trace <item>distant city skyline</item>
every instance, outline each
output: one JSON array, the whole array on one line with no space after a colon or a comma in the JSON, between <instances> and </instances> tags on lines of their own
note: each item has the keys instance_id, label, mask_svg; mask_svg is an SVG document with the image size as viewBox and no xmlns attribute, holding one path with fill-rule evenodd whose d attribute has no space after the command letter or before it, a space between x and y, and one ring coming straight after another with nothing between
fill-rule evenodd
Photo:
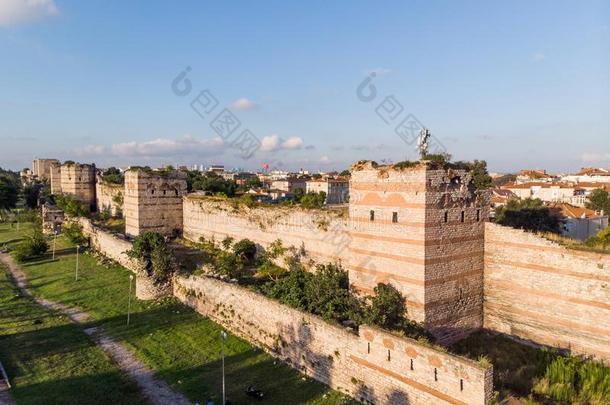
<instances>
[{"instance_id":1,"label":"distant city skyline","mask_svg":"<svg viewBox=\"0 0 610 405\"><path fill-rule=\"evenodd\" d=\"M29 166L34 156L95 163L101 166L222 164L256 171L265 163L280 170L341 171L359 159L398 161L417 158L416 148L396 135L395 122L387 123L387 115L412 115L427 127L455 160L486 159L491 172L513 172L526 168L541 168L553 172L574 172L583 167L610 167L610 4L602 1L570 2L453 3L449 2L350 2L289 4L277 1L258 3L142 2L51 0L32 2L12 0L0 4L0 167L18 169ZM224 138L209 125L218 111L225 107L241 121L240 131L247 128L260 142L260 148L246 159L231 137ZM201 90L208 90L219 103L213 115L202 117L190 105ZM171 82L187 68L192 91L187 97L174 93ZM379 95L370 103L357 98L358 87L369 76ZM389 95L400 104L381 111L380 103Z\"/></svg>"}]
</instances>

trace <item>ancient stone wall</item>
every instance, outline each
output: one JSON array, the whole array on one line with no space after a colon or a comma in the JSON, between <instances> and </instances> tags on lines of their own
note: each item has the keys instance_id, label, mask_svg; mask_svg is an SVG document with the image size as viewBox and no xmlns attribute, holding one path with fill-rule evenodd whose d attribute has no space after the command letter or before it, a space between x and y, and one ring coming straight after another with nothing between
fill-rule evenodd
<instances>
[{"instance_id":1,"label":"ancient stone wall","mask_svg":"<svg viewBox=\"0 0 610 405\"><path fill-rule=\"evenodd\" d=\"M247 238L265 247L277 239L281 239L285 248L293 247L305 254L305 258L324 263L341 261L345 259L349 242L347 231L347 213L341 210L307 210L296 207L258 207L250 208L242 203L190 194L184 198L184 237L197 242L201 236L207 239L214 238L219 242L229 235L236 240Z\"/></svg>"},{"instance_id":2,"label":"ancient stone wall","mask_svg":"<svg viewBox=\"0 0 610 405\"><path fill-rule=\"evenodd\" d=\"M58 161L57 163L53 163L50 167L50 188L51 194L59 194L62 192L61 187L61 165Z\"/></svg>"},{"instance_id":3,"label":"ancient stone wall","mask_svg":"<svg viewBox=\"0 0 610 405\"><path fill-rule=\"evenodd\" d=\"M50 180L51 176L51 166L54 165L59 164L59 161L56 159L34 159L32 163L32 174L40 180L43 181Z\"/></svg>"},{"instance_id":4,"label":"ancient stone wall","mask_svg":"<svg viewBox=\"0 0 610 405\"><path fill-rule=\"evenodd\" d=\"M168 173L150 172L138 169L132 169L125 172L124 214L126 226L126 234L136 236L147 231L152 231L167 235L181 232L183 227L183 214L182 197L187 191L186 176L179 172Z\"/></svg>"},{"instance_id":5,"label":"ancient stone wall","mask_svg":"<svg viewBox=\"0 0 610 405\"><path fill-rule=\"evenodd\" d=\"M78 218L78 223L81 225L83 233L90 238L91 246L96 250L102 253L109 258L117 262L123 266L135 272L137 271L139 264L138 262L128 257L126 253L132 246L131 242L112 233L101 229L92 224L91 220L86 218Z\"/></svg>"},{"instance_id":6,"label":"ancient stone wall","mask_svg":"<svg viewBox=\"0 0 610 405\"><path fill-rule=\"evenodd\" d=\"M94 210L96 201L95 194L95 185L96 171L94 165L74 163L64 163L61 167L61 193L72 195L87 205L90 210Z\"/></svg>"},{"instance_id":7,"label":"ancient stone wall","mask_svg":"<svg viewBox=\"0 0 610 405\"><path fill-rule=\"evenodd\" d=\"M576 353L587 353L610 361L610 255L578 251L566 248L533 234L487 222L485 243L484 302L484 327L537 342L568 349Z\"/></svg>"},{"instance_id":8,"label":"ancient stone wall","mask_svg":"<svg viewBox=\"0 0 610 405\"><path fill-rule=\"evenodd\" d=\"M257 345L314 378L363 402L378 404L486 404L491 402L492 386L492 370L481 367L478 363L425 346L413 340L362 325L358 334L328 323L317 317L296 310L241 287L210 278L192 276L187 278L177 278L174 282L174 293L176 297L202 314L218 322L234 333Z\"/></svg>"},{"instance_id":9,"label":"ancient stone wall","mask_svg":"<svg viewBox=\"0 0 610 405\"><path fill-rule=\"evenodd\" d=\"M98 212L105 212L113 216L120 215L123 211L124 185L104 182L98 175L96 186L96 204Z\"/></svg>"}]
</instances>

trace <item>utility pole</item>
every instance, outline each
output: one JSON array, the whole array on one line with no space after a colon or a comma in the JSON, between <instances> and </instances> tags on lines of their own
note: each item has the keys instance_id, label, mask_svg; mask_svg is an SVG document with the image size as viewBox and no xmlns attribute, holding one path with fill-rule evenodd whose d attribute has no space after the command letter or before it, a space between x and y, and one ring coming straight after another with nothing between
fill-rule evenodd
<instances>
[{"instance_id":1,"label":"utility pole","mask_svg":"<svg viewBox=\"0 0 610 405\"><path fill-rule=\"evenodd\" d=\"M133 274L130 274L129 277L129 286L128 305L127 324L128 325L130 324L130 320L131 302L131 296L132 286Z\"/></svg>"},{"instance_id":2,"label":"utility pole","mask_svg":"<svg viewBox=\"0 0 610 405\"><path fill-rule=\"evenodd\" d=\"M76 259L75 276L75 281L78 281L78 277L79 259L79 251L80 245L77 245L76 248Z\"/></svg>"},{"instance_id":3,"label":"utility pole","mask_svg":"<svg viewBox=\"0 0 610 405\"><path fill-rule=\"evenodd\" d=\"M220 332L221 338L221 344L222 366L222 405L226 405L225 379L225 362L224 347L224 343L227 337L227 333L223 330Z\"/></svg>"}]
</instances>

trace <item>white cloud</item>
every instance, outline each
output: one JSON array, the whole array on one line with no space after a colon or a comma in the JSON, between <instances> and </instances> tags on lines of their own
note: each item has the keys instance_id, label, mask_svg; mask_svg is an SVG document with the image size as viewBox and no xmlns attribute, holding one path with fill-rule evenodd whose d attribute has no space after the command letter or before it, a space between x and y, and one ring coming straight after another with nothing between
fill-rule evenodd
<instances>
[{"instance_id":1,"label":"white cloud","mask_svg":"<svg viewBox=\"0 0 610 405\"><path fill-rule=\"evenodd\" d=\"M260 150L265 152L269 151L273 151L277 150L280 143L279 135L275 134L271 134L273 135L263 137L261 141L261 145Z\"/></svg>"},{"instance_id":2,"label":"white cloud","mask_svg":"<svg viewBox=\"0 0 610 405\"><path fill-rule=\"evenodd\" d=\"M291 137L282 143L282 148L291 150L296 149L300 149L303 145L303 140L299 137Z\"/></svg>"},{"instance_id":3,"label":"white cloud","mask_svg":"<svg viewBox=\"0 0 610 405\"><path fill-rule=\"evenodd\" d=\"M53 0L0 0L0 26L8 27L9 26L38 20L46 17L50 17L58 15L59 11Z\"/></svg>"},{"instance_id":4,"label":"white cloud","mask_svg":"<svg viewBox=\"0 0 610 405\"><path fill-rule=\"evenodd\" d=\"M536 62L540 62L545 60L546 56L544 53L540 52L537 52L532 55L532 60Z\"/></svg>"},{"instance_id":5,"label":"white cloud","mask_svg":"<svg viewBox=\"0 0 610 405\"><path fill-rule=\"evenodd\" d=\"M178 139L160 138L142 142L132 141L114 144L108 148L100 145L89 145L76 149L75 153L81 156L105 155L127 157L137 156L146 157L170 157L191 156L195 155L200 156L206 156L215 155L223 151L225 147L223 140L219 137L208 139L197 139L190 135L186 135Z\"/></svg>"},{"instance_id":6,"label":"white cloud","mask_svg":"<svg viewBox=\"0 0 610 405\"><path fill-rule=\"evenodd\" d=\"M258 105L251 100L247 98L240 98L236 100L231 104L232 108L236 110L252 110L258 107Z\"/></svg>"},{"instance_id":7,"label":"white cloud","mask_svg":"<svg viewBox=\"0 0 610 405\"><path fill-rule=\"evenodd\" d=\"M320 158L320 163L323 164L329 164L330 162L330 158L327 156L325 155Z\"/></svg>"},{"instance_id":8,"label":"white cloud","mask_svg":"<svg viewBox=\"0 0 610 405\"><path fill-rule=\"evenodd\" d=\"M271 134L273 135L263 137L261 141L261 146L260 150L264 152L273 152L279 150L290 150L301 149L303 146L303 140L299 137L291 137L286 140L281 139L277 134Z\"/></svg>"},{"instance_id":9,"label":"white cloud","mask_svg":"<svg viewBox=\"0 0 610 405\"><path fill-rule=\"evenodd\" d=\"M581 156L582 161L588 163L605 163L610 162L610 153L588 152L584 152Z\"/></svg>"}]
</instances>

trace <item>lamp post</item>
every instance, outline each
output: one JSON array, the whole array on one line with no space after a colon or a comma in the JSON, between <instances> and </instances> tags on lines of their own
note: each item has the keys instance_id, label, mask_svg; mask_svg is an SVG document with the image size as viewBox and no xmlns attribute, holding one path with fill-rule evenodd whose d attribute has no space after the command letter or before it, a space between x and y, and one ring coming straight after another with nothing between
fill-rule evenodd
<instances>
[{"instance_id":1,"label":"lamp post","mask_svg":"<svg viewBox=\"0 0 610 405\"><path fill-rule=\"evenodd\" d=\"M227 338L227 333L223 330L222 329L220 333L221 337L221 345L222 367L222 405L225 405L226 401L225 388L225 369L224 342Z\"/></svg>"},{"instance_id":2,"label":"lamp post","mask_svg":"<svg viewBox=\"0 0 610 405\"><path fill-rule=\"evenodd\" d=\"M77 245L76 248L76 260L75 275L75 279L77 282L78 278L79 258L79 253L80 245Z\"/></svg>"},{"instance_id":3,"label":"lamp post","mask_svg":"<svg viewBox=\"0 0 610 405\"><path fill-rule=\"evenodd\" d=\"M58 230L54 230L53 243L53 248L52 259L55 260L56 240L56 237L58 232L56 231Z\"/></svg>"},{"instance_id":4,"label":"lamp post","mask_svg":"<svg viewBox=\"0 0 610 405\"><path fill-rule=\"evenodd\" d=\"M133 278L133 274L130 274L129 277L129 285L128 304L127 323L128 326L130 323L130 319L131 301L132 281L134 277Z\"/></svg>"}]
</instances>

